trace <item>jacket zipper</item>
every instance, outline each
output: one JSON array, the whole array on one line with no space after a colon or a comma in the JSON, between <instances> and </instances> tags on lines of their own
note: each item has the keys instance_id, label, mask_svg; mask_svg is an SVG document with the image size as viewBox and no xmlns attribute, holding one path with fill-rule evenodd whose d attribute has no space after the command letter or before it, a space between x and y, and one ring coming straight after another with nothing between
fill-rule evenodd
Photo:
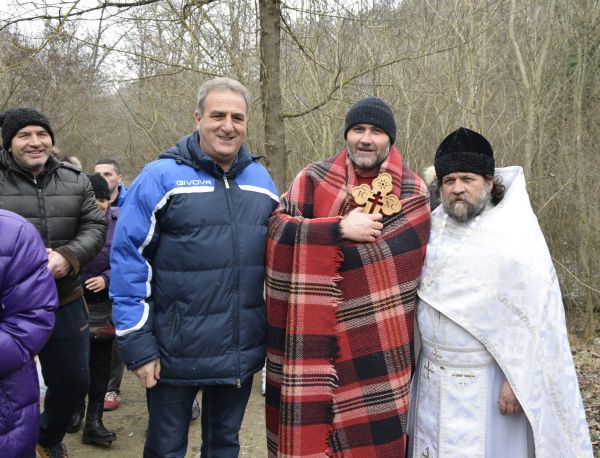
<instances>
[{"instance_id":1,"label":"jacket zipper","mask_svg":"<svg viewBox=\"0 0 600 458\"><path fill-rule=\"evenodd\" d=\"M34 186L37 192L38 204L42 234L43 241L48 248L49 246L48 227L46 214L45 209L44 200L44 196L42 188L38 184L37 178L33 178Z\"/></svg>"},{"instance_id":2,"label":"jacket zipper","mask_svg":"<svg viewBox=\"0 0 600 458\"><path fill-rule=\"evenodd\" d=\"M55 166L45 171L42 182L38 183L37 177L32 177L15 168L9 167L6 168L23 177L28 182L32 183L37 192L38 206L40 213L41 236L46 247L49 248L48 224L47 219L44 202L45 201L43 188L49 180L51 175L59 166Z\"/></svg>"},{"instance_id":3,"label":"jacket zipper","mask_svg":"<svg viewBox=\"0 0 600 458\"><path fill-rule=\"evenodd\" d=\"M235 286L234 291L234 335L236 355L236 373L237 371L236 384L237 388L241 388L241 373L240 366L239 343L239 274L239 256L237 230L235 219L229 193L226 191L225 194L230 215L233 237L234 259L234 270L235 268L234 281ZM227 191L230 187L226 174L223 174L224 184Z\"/></svg>"}]
</instances>

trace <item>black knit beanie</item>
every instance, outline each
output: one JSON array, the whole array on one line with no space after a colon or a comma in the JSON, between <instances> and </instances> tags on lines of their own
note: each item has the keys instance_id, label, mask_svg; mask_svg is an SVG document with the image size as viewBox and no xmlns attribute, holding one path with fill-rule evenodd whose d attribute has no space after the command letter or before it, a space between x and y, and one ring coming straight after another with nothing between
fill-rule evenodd
<instances>
[{"instance_id":1,"label":"black knit beanie","mask_svg":"<svg viewBox=\"0 0 600 458\"><path fill-rule=\"evenodd\" d=\"M391 109L385 102L378 98L374 97L368 97L360 100L351 106L346 116L344 134L346 140L348 130L353 126L357 124L371 124L381 129L386 132L390 139L390 143L394 145L396 134L396 126L393 113Z\"/></svg>"},{"instance_id":2,"label":"black knit beanie","mask_svg":"<svg viewBox=\"0 0 600 458\"><path fill-rule=\"evenodd\" d=\"M101 199L110 200L110 193L107 181L99 174L88 174L87 176L91 183L96 199Z\"/></svg>"},{"instance_id":3,"label":"black knit beanie","mask_svg":"<svg viewBox=\"0 0 600 458\"><path fill-rule=\"evenodd\" d=\"M484 176L494 176L495 162L491 145L482 135L472 130L461 127L444 138L437 150L434 164L436 174L439 180L449 173L460 172L474 173Z\"/></svg>"},{"instance_id":4,"label":"black knit beanie","mask_svg":"<svg viewBox=\"0 0 600 458\"><path fill-rule=\"evenodd\" d=\"M49 134L52 140L52 144L54 145L54 133L47 118L43 114L32 108L12 108L0 113L0 125L2 129L2 135L3 147L5 150L9 150L13 138L19 130L26 126L35 125L43 127Z\"/></svg>"}]
</instances>

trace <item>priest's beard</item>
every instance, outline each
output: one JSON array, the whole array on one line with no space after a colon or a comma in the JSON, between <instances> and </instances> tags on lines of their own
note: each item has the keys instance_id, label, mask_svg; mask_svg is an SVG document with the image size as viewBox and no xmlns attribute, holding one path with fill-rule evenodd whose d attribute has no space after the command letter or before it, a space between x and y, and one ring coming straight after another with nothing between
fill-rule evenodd
<instances>
[{"instance_id":1,"label":"priest's beard","mask_svg":"<svg viewBox=\"0 0 600 458\"><path fill-rule=\"evenodd\" d=\"M447 198L441 193L442 204L444 209L449 216L459 222L465 222L470 220L481 214L485 209L491 200L491 192L485 189L483 189L477 199L471 200L467 195L451 196Z\"/></svg>"}]
</instances>

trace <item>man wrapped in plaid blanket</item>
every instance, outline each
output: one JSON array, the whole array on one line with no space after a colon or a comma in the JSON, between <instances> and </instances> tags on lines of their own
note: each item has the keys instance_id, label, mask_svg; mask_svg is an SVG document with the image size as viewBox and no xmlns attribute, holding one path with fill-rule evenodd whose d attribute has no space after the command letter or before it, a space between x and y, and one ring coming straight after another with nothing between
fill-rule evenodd
<instances>
[{"instance_id":1,"label":"man wrapped in plaid blanket","mask_svg":"<svg viewBox=\"0 0 600 458\"><path fill-rule=\"evenodd\" d=\"M267 255L267 296L268 318L267 354L267 435L269 456L292 457L300 456L371 457L403 457L405 453L409 382L413 368L413 324L416 290L428 239L430 220L427 189L422 180L406 166L394 144L396 129L391 108L379 99L370 97L353 104L346 117L345 134L348 148L333 158L309 165L296 178L270 221ZM363 209L357 203L367 203Z\"/></svg>"}]
</instances>

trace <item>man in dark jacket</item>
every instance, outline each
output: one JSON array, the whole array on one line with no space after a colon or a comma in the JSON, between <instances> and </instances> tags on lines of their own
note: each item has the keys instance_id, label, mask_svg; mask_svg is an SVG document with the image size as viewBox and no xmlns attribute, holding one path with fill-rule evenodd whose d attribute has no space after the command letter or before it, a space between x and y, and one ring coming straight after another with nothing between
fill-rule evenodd
<instances>
[{"instance_id":1,"label":"man in dark jacket","mask_svg":"<svg viewBox=\"0 0 600 458\"><path fill-rule=\"evenodd\" d=\"M0 113L3 149L0 153L0 207L17 213L29 220L39 232L48 252L48 268L56 282L60 305L57 311L55 328L49 340L40 353L42 372L47 388L38 441L39 456L64 456L66 452L62 441L72 415L79 406L89 386L89 339L88 320L79 273L82 267L95 257L103 245L106 223L95 200L88 178L80 171L66 163L57 161L51 154L54 141L54 133L47 118L36 110L28 108L15 108Z\"/></svg>"},{"instance_id":2,"label":"man in dark jacket","mask_svg":"<svg viewBox=\"0 0 600 458\"><path fill-rule=\"evenodd\" d=\"M124 361L147 389L149 421L144 457L184 457L186 450L191 407L198 390L202 388L202 439L201 456L236 457L239 452L239 431L255 374L264 364L266 324L263 290L267 222L278 200L274 182L244 144L247 128L248 90L237 81L227 78L214 78L200 87L195 118L197 131L183 138L158 160L147 165L130 187L117 224L111 252L111 294L119 348Z\"/></svg>"}]
</instances>

